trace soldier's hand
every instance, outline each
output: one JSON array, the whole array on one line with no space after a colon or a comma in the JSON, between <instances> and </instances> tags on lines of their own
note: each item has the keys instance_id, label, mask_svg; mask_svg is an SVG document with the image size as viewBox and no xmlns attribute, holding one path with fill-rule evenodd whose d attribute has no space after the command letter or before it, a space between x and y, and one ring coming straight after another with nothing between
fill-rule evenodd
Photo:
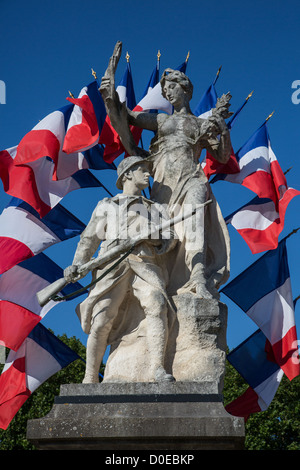
<instances>
[{"instance_id":1,"label":"soldier's hand","mask_svg":"<svg viewBox=\"0 0 300 470\"><path fill-rule=\"evenodd\" d=\"M67 282L74 282L78 276L78 266L74 265L72 265L68 267L64 270L64 277Z\"/></svg>"}]
</instances>

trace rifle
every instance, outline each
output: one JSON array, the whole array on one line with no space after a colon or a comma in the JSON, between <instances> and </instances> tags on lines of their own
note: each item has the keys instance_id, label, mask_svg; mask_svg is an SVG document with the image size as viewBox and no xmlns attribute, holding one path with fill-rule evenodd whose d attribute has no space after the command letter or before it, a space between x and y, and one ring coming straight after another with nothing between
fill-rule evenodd
<instances>
[{"instance_id":1,"label":"rifle","mask_svg":"<svg viewBox=\"0 0 300 470\"><path fill-rule=\"evenodd\" d=\"M75 282L86 275L90 271L99 268L112 259L123 254L123 256L112 266L104 273L101 276L86 287L70 295L73 296L82 291L86 291L86 289L97 282L101 279L132 252L138 244L150 238L152 233L155 234L169 228L182 221L194 215L197 209L205 206L211 203L211 199L204 203L197 205L197 207L187 213L179 215L156 226L150 234L146 236L143 234L131 239L126 240L121 244L116 246L100 256L92 259L78 268L78 276L71 282ZM58 279L37 293L37 298L40 306L44 306L51 300L59 301L65 299L56 295L69 283L64 277L63 277Z\"/></svg>"}]
</instances>

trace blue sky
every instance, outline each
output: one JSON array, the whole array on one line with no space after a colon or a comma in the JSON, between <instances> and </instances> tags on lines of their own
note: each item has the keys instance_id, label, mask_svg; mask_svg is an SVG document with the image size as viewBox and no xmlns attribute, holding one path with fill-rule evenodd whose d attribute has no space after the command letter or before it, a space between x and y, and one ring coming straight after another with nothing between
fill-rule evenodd
<instances>
[{"instance_id":1,"label":"blue sky","mask_svg":"<svg viewBox=\"0 0 300 470\"><path fill-rule=\"evenodd\" d=\"M125 53L129 52L136 96L139 101L155 64L157 51L161 52L161 74L165 68L178 66L190 51L187 73L194 85L194 96L191 104L192 110L214 78L218 69L222 64L222 71L216 86L219 95L231 91L233 112L253 89L253 95L232 130L232 142L236 152L274 109L275 112L268 125L273 150L283 170L293 167L287 176L289 186L300 189L299 136L300 106L292 103L292 82L300 79L298 56L300 8L299 1L255 0L248 4L235 0L202 2L198 0L130 1L112 0L108 2L89 0L84 2L64 0L38 1L0 0L1 39L0 44L0 79L6 84L6 104L0 105L0 150L16 145L27 132L43 117L66 104L69 89L76 97L82 87L92 81L91 67L101 79L116 41L123 41L123 54L117 72L117 82L126 67ZM85 345L87 336L82 332L74 310L78 300L56 306L46 316L43 323L57 334L65 333L69 336L77 336ZM62 204L86 224L98 200L108 195L101 189L85 189L71 193L63 199ZM220 299L228 305L228 321L227 338L230 349L235 347L258 327L237 307L224 296ZM212 187L225 217L255 195L243 187L219 181ZM253 255L241 237L230 226L231 248L231 280L259 257ZM287 245L294 298L300 294L300 232L288 240ZM44 252L63 268L71 264L78 239L73 239L50 248ZM288 207L283 237L300 225L300 198L295 197ZM99 171L94 174L115 195L115 173L111 171ZM0 184L0 212L10 200ZM296 308L297 327L300 332L299 313Z\"/></svg>"}]
</instances>

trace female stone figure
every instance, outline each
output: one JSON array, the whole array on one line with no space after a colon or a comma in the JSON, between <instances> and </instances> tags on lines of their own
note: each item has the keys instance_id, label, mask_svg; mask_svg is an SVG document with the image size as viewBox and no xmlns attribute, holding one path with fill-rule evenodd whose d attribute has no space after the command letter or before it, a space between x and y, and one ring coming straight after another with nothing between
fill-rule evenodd
<instances>
[{"instance_id":1,"label":"female stone figure","mask_svg":"<svg viewBox=\"0 0 300 470\"><path fill-rule=\"evenodd\" d=\"M169 268L170 279L168 289L170 295L189 292L203 298L218 298L217 288L227 280L229 273L229 238L226 226L217 203L213 196L207 179L199 162L201 151L205 148L218 162L225 163L229 160L231 149L230 135L224 120L232 114L228 112L230 94L224 95L218 102L209 119L201 119L192 114L189 103L192 97L193 87L188 77L180 71L169 69L165 70L160 82L163 97L170 102L174 110L173 114L138 112L131 111L119 102L115 88L114 75L121 52L121 42L116 45L100 88L111 123L120 136L121 141L129 155L146 153L136 145L129 130L130 125L154 131L155 135L148 150L153 163L153 185L150 198L162 204L167 204L170 216L212 199L213 203L198 212L192 219L192 223L184 224L177 231L180 242L166 261Z\"/></svg>"}]
</instances>

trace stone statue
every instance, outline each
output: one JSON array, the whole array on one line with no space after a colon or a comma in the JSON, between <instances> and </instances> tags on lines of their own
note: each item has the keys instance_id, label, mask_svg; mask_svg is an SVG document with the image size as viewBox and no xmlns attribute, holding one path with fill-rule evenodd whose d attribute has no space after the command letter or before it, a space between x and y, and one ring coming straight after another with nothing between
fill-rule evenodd
<instances>
[{"instance_id":1,"label":"stone statue","mask_svg":"<svg viewBox=\"0 0 300 470\"><path fill-rule=\"evenodd\" d=\"M206 177L199 162L201 151L205 148L218 162L227 163L231 153L230 135L224 119L232 115L228 111L230 95L224 95L219 99L211 117L204 119L198 118L191 113L189 103L192 97L193 87L188 77L180 71L168 69L164 72L160 82L163 96L173 105L174 113L170 115L163 113L134 112L127 109L125 103L120 103L115 88L114 76L121 52L122 43L118 42L101 83L100 89L112 124L119 135L122 143L128 153L150 157L153 164L153 177L154 181L151 192L151 199L162 204L167 204L170 217L189 208L203 203L211 198L214 202L195 215L188 223L175 229L180 241L174 251L164 259L169 271L168 294L173 295L188 292L205 299L219 298L218 287L228 280L230 248L228 231L218 205L215 200ZM130 125L154 131L155 136L147 153L136 145L130 131Z\"/></svg>"},{"instance_id":2,"label":"stone statue","mask_svg":"<svg viewBox=\"0 0 300 470\"><path fill-rule=\"evenodd\" d=\"M175 234L160 240L149 238L149 230L135 252L92 288L87 298L76 309L84 331L88 333L86 374L84 382L98 382L98 372L107 344L112 346L105 370L104 381L117 382L121 381L146 382L160 380L212 381L221 389L225 365L227 309L219 300L218 288L229 277L229 237L223 217L199 162L201 151L205 148L220 162L227 163L231 152L230 136L224 119L230 115L228 111L230 95L222 95L209 119L199 119L191 113L189 103L192 96L193 87L186 74L169 69L164 72L161 81L162 94L173 106L174 114L135 112L128 110L125 103L121 104L115 89L115 73L121 52L121 43L117 42L100 88L111 123L117 132L126 151L136 157L127 157L119 164L117 186L123 194L99 202L80 241L72 265L65 272L65 279L76 279L77 269L88 261L102 241L100 255L121 240L131 238L129 227L136 231L141 222L142 211L136 209L137 200L152 213L153 207L167 219L181 214L184 220L174 227ZM136 146L130 131L131 125L153 130L155 134L148 152ZM149 175L143 166L142 162L151 167L153 181L150 200L143 198L140 193L148 184ZM198 207L194 215L185 220L184 213ZM93 271L93 279L99 276L100 269ZM112 259L103 269L109 268L116 259ZM130 161L138 162L138 166L131 166ZM144 221L149 218L146 210Z\"/></svg>"},{"instance_id":3,"label":"stone statue","mask_svg":"<svg viewBox=\"0 0 300 470\"><path fill-rule=\"evenodd\" d=\"M99 370L106 348L118 334L117 330L125 321L125 330L138 316L137 312L132 311L132 297L136 301L146 320L146 334L150 368L149 375L151 381L174 381L173 375L166 373L164 366L165 354L168 331L168 298L166 293L167 273L159 258L174 248L176 242L170 229L162 234L153 234L149 239L149 234L153 232L153 228L160 219L168 220L168 216L163 207L159 204L142 197L142 190L148 187L152 163L138 156L130 156L122 161L118 167L117 187L124 192L112 198L106 198L98 203L86 228L82 234L72 264L64 272L65 279L70 282L77 278L79 268L91 259L101 243L100 256L129 238L134 238L138 232L145 235L144 240L138 244L131 254L91 288L88 297L75 308L84 332L88 334L87 347L86 370L83 383L99 383ZM93 279L97 278L117 261L113 258L102 268L92 270ZM128 306L132 319L128 322L124 317Z\"/></svg>"}]
</instances>

